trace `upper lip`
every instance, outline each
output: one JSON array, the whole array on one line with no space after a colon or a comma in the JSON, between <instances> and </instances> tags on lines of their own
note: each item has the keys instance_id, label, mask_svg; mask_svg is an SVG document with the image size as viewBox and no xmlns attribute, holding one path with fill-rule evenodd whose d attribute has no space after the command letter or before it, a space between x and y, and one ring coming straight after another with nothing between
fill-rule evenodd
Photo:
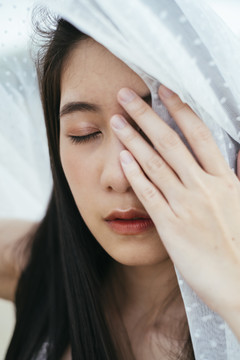
<instances>
[{"instance_id":1,"label":"upper lip","mask_svg":"<svg viewBox=\"0 0 240 360\"><path fill-rule=\"evenodd\" d=\"M105 218L106 221L109 221L119 219L141 219L146 219L150 218L148 214L144 211L139 209L130 208L132 209L118 209L113 211L106 217Z\"/></svg>"}]
</instances>

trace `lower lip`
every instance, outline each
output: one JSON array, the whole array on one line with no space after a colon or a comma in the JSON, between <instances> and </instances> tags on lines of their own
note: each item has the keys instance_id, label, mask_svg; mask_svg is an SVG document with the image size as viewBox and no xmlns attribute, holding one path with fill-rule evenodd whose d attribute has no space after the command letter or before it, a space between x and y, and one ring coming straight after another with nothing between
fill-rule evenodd
<instances>
[{"instance_id":1,"label":"lower lip","mask_svg":"<svg viewBox=\"0 0 240 360\"><path fill-rule=\"evenodd\" d=\"M154 225L151 219L147 218L146 219L142 218L143 219L138 219L134 220L130 219L129 220L125 219L120 219L107 221L108 224L113 231L119 234L126 235L136 235L144 232L148 230L154 226Z\"/></svg>"}]
</instances>

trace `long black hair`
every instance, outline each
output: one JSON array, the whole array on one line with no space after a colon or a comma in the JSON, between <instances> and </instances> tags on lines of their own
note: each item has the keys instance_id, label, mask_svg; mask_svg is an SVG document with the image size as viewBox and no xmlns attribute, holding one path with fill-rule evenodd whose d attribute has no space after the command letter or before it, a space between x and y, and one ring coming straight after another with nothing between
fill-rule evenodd
<instances>
[{"instance_id":1,"label":"long black hair","mask_svg":"<svg viewBox=\"0 0 240 360\"><path fill-rule=\"evenodd\" d=\"M16 293L16 324L10 345L5 360L34 360L41 350L46 352L46 359L56 360L61 358L68 345L71 346L73 360L108 360L126 359L110 330L109 324L103 304L103 284L113 261L97 242L85 224L77 208L64 174L61 164L59 152L59 117L60 95L60 81L63 64L70 52L78 42L86 40L87 36L63 19L56 19L55 28L50 31L38 30L45 39L45 43L38 55L37 68L48 139L49 152L53 179L53 190L45 216L32 239L32 249L29 261L21 276ZM188 359L192 353L191 342L188 341L183 353L189 348Z\"/></svg>"}]
</instances>

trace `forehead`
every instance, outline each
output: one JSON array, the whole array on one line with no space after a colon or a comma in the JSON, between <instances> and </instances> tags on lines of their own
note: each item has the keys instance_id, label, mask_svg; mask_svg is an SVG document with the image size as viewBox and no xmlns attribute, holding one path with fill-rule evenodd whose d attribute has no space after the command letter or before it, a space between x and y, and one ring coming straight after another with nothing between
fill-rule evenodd
<instances>
[{"instance_id":1,"label":"forehead","mask_svg":"<svg viewBox=\"0 0 240 360\"><path fill-rule=\"evenodd\" d=\"M115 96L120 88L125 87L129 87L136 91L140 95L146 93L148 88L142 79L124 63L101 45L92 39L87 39L81 41L70 53L66 60L62 71L61 82L61 103L77 98L97 101L99 100L107 102L112 101L113 96Z\"/></svg>"}]
</instances>

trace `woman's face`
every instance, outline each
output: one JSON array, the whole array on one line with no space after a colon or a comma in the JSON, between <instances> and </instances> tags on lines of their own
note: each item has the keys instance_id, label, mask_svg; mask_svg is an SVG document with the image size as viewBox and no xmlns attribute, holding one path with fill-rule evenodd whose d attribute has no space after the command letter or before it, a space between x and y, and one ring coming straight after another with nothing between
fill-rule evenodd
<instances>
[{"instance_id":1,"label":"woman's face","mask_svg":"<svg viewBox=\"0 0 240 360\"><path fill-rule=\"evenodd\" d=\"M117 101L117 92L123 87L131 88L144 98L150 100L150 91L142 79L127 66L102 46L93 40L89 39L81 41L70 54L63 69L61 81L60 128L60 153L63 169L78 208L86 224L94 236L109 255L122 264L138 266L156 264L168 256L160 240L157 232L147 213L131 188L122 170L119 160L119 154L124 147L113 133L110 126L110 118L115 114L123 114L130 122L132 121Z\"/></svg>"}]
</instances>

